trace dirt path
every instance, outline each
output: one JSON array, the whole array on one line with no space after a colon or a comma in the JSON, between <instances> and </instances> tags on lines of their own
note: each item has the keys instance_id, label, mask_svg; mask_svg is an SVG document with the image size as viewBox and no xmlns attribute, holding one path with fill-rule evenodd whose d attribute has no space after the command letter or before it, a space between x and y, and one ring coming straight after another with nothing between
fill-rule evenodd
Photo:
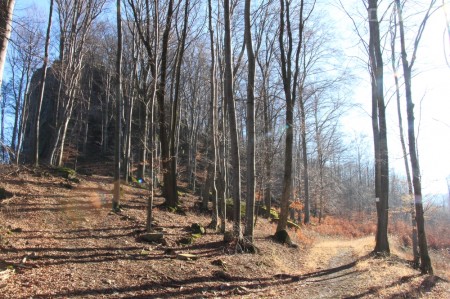
<instances>
[{"instance_id":1,"label":"dirt path","mask_svg":"<svg viewBox=\"0 0 450 299\"><path fill-rule=\"evenodd\" d=\"M279 278L293 281L293 284L278 288L278 292L271 292L270 295L285 298L392 298L450 298L450 284L446 283L438 284L441 280L433 276L422 276L408 265L406 261L399 258L395 255L386 259L377 259L369 256L374 246L374 238L371 236L357 239L347 240L328 238L320 238L308 252L305 261L304 268L305 272L297 276L283 275Z\"/></svg>"}]
</instances>

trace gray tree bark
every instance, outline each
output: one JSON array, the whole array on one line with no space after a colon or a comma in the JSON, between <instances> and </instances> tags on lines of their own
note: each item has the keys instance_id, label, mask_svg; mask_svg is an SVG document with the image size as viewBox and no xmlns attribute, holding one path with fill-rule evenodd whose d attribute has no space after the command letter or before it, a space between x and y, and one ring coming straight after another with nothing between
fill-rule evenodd
<instances>
[{"instance_id":1,"label":"gray tree bark","mask_svg":"<svg viewBox=\"0 0 450 299\"><path fill-rule=\"evenodd\" d=\"M378 16L377 12L378 8L378 0L369 0L368 12L370 36L369 49L372 80L372 121L374 133L375 160L376 174L377 178L375 187L377 202L377 211L378 219L377 224L376 243L374 252L378 254L389 255L390 253L387 231L388 227L388 211L389 181L388 147L387 142L387 133L385 107L383 90L383 65Z\"/></svg>"},{"instance_id":2,"label":"gray tree bark","mask_svg":"<svg viewBox=\"0 0 450 299\"><path fill-rule=\"evenodd\" d=\"M244 235L249 241L253 243L255 202L255 109L254 105L255 99L254 93L255 79L255 57L253 49L251 31L250 8L251 4L251 0L245 0L245 7L244 15L245 23L245 39L248 61L248 71L247 94L247 121L246 125L247 131L247 188L246 211L246 223Z\"/></svg>"},{"instance_id":3,"label":"gray tree bark","mask_svg":"<svg viewBox=\"0 0 450 299\"><path fill-rule=\"evenodd\" d=\"M235 102L233 94L234 90L233 83L233 67L232 58L231 35L231 27L230 0L224 0L224 22L225 28L224 45L225 67L224 81L225 95L225 99L227 104L229 120L229 125L231 144L231 153L232 177L232 187L233 209L234 220L233 229L234 236L240 240L242 238L241 227L241 190L240 167L240 157L238 135L235 108Z\"/></svg>"},{"instance_id":4,"label":"gray tree bark","mask_svg":"<svg viewBox=\"0 0 450 299\"><path fill-rule=\"evenodd\" d=\"M116 16L117 20L117 32L118 36L117 47L116 72L117 79L116 86L116 116L115 129L114 164L114 185L112 209L116 211L120 209L120 160L121 146L120 139L121 121L122 89L122 32L121 9L121 1L117 0Z\"/></svg>"},{"instance_id":5,"label":"gray tree bark","mask_svg":"<svg viewBox=\"0 0 450 299\"><path fill-rule=\"evenodd\" d=\"M45 83L47 76L47 68L49 55L49 51L50 37L52 21L53 7L54 1L50 0L49 16L48 21L45 44L44 55L44 60L42 68L42 75L40 87L40 91L37 105L34 128L35 130L34 157L34 163L35 167L39 167L39 158L40 148L39 144L40 132L40 117L45 88Z\"/></svg>"},{"instance_id":6,"label":"gray tree bark","mask_svg":"<svg viewBox=\"0 0 450 299\"><path fill-rule=\"evenodd\" d=\"M397 11L399 18L399 23L401 47L401 53L405 85L408 131L409 148L411 165L413 177L414 197L415 203L419 250L421 263L420 264L420 269L423 274L433 274L433 270L428 250L425 228L424 214L422 197L421 176L416 141L414 111L414 104L412 98L412 70L416 57L416 52L424 29L433 6L436 2L436 0L432 0L421 24L420 24L418 33L415 40L411 62L408 62L406 50L404 28L402 12L402 7L400 1L396 0Z\"/></svg>"}]
</instances>

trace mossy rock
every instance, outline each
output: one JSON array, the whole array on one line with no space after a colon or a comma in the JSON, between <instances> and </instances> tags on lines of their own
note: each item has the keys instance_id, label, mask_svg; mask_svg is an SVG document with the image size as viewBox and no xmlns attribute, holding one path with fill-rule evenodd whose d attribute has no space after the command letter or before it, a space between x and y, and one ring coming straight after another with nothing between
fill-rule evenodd
<instances>
[{"instance_id":1,"label":"mossy rock","mask_svg":"<svg viewBox=\"0 0 450 299\"><path fill-rule=\"evenodd\" d=\"M128 181L131 183L136 184L140 183L138 179L136 177L132 176L128 176Z\"/></svg>"},{"instance_id":2,"label":"mossy rock","mask_svg":"<svg viewBox=\"0 0 450 299\"><path fill-rule=\"evenodd\" d=\"M290 228L300 229L300 226L292 221L288 220L287 222L287 226Z\"/></svg>"},{"instance_id":3,"label":"mossy rock","mask_svg":"<svg viewBox=\"0 0 450 299\"><path fill-rule=\"evenodd\" d=\"M168 206L167 209L169 212L177 214L184 216L186 216L187 215L185 210L181 207L178 205L174 206Z\"/></svg>"},{"instance_id":4,"label":"mossy rock","mask_svg":"<svg viewBox=\"0 0 450 299\"><path fill-rule=\"evenodd\" d=\"M197 223L193 223L190 228L191 232L194 234L199 234L203 235L206 234L206 230L201 224Z\"/></svg>"},{"instance_id":5,"label":"mossy rock","mask_svg":"<svg viewBox=\"0 0 450 299\"><path fill-rule=\"evenodd\" d=\"M76 173L77 174L75 170L67 167L57 167L56 170L57 174L61 176L68 179L75 177L76 177Z\"/></svg>"},{"instance_id":6,"label":"mossy rock","mask_svg":"<svg viewBox=\"0 0 450 299\"><path fill-rule=\"evenodd\" d=\"M164 234L159 232L155 232L153 233L149 233L143 234L139 236L139 239L146 242L160 242L163 238Z\"/></svg>"},{"instance_id":7,"label":"mossy rock","mask_svg":"<svg viewBox=\"0 0 450 299\"><path fill-rule=\"evenodd\" d=\"M190 234L192 235L185 237L183 237L177 242L181 245L190 245L194 243L195 243L196 239L200 238L203 235L199 234Z\"/></svg>"},{"instance_id":8,"label":"mossy rock","mask_svg":"<svg viewBox=\"0 0 450 299\"><path fill-rule=\"evenodd\" d=\"M6 188L0 187L0 200L3 200L9 198L13 196L13 193L10 192L5 189Z\"/></svg>"},{"instance_id":9,"label":"mossy rock","mask_svg":"<svg viewBox=\"0 0 450 299\"><path fill-rule=\"evenodd\" d=\"M58 167L55 169L58 175L59 176L69 180L70 181L76 183L80 183L79 177L78 179L77 176L77 172L73 169L66 167Z\"/></svg>"},{"instance_id":10,"label":"mossy rock","mask_svg":"<svg viewBox=\"0 0 450 299\"><path fill-rule=\"evenodd\" d=\"M273 219L277 219L279 218L279 214L278 213L275 209L271 208L270 211L270 218ZM267 208L266 206L262 206L260 209L260 215L262 216L266 216Z\"/></svg>"}]
</instances>

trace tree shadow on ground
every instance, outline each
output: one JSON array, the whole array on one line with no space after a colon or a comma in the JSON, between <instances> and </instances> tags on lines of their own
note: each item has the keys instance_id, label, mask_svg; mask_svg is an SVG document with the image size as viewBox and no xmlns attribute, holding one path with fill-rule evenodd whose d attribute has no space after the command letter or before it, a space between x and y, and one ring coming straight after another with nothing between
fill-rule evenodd
<instances>
[{"instance_id":1,"label":"tree shadow on ground","mask_svg":"<svg viewBox=\"0 0 450 299\"><path fill-rule=\"evenodd\" d=\"M222 271L215 271L209 276L198 276L185 279L176 279L168 277L160 277L160 281L131 286L121 287L105 288L74 290L57 294L56 297L64 297L106 295L121 295L127 298L156 298L160 297L175 298L191 298L205 295L206 294L213 295L220 292L222 296L225 292L229 295L241 295L263 291L270 287L282 285L294 284L309 278L324 277L333 274L341 273L339 276L324 279L332 279L353 273L358 271L353 271L349 273L342 272L354 267L360 259L339 267L313 272L302 275L291 275L281 274L270 277L256 277L250 278L246 277L234 276L226 274ZM47 295L42 295L35 298L46 298ZM313 281L314 284L319 281Z\"/></svg>"},{"instance_id":2,"label":"tree shadow on ground","mask_svg":"<svg viewBox=\"0 0 450 299\"><path fill-rule=\"evenodd\" d=\"M365 291L357 295L344 296L343 298L346 299L353 299L364 298L365 296L372 295L378 293L378 291L396 286L399 286L403 284L411 282L413 279L420 276L420 274L416 274L412 275L404 276L388 285L382 285L374 287L372 287ZM415 297L403 296L406 294L404 293L399 293L391 296L388 298L417 298Z\"/></svg>"}]
</instances>

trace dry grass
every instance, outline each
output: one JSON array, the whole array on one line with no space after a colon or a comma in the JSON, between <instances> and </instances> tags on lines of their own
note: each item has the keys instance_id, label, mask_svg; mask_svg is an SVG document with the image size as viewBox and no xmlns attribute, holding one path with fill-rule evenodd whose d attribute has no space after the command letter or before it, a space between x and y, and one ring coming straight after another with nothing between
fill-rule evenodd
<instances>
[{"instance_id":1,"label":"dry grass","mask_svg":"<svg viewBox=\"0 0 450 299\"><path fill-rule=\"evenodd\" d=\"M337 236L347 238L358 238L374 234L376 231L376 226L374 221L372 221L371 216L365 217L361 216L357 216L351 217L347 219L342 218L333 216L327 216L320 224L316 218L312 218L311 225L312 223L312 229L318 233L329 236Z\"/></svg>"}]
</instances>

